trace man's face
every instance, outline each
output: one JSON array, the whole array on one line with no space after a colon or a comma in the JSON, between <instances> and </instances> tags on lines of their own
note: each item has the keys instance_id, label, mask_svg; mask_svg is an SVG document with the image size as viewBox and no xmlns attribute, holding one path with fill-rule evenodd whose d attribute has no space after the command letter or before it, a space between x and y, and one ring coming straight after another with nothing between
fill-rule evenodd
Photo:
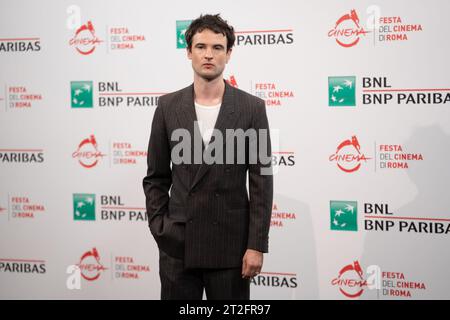
<instances>
[{"instance_id":1,"label":"man's face","mask_svg":"<svg viewBox=\"0 0 450 320\"><path fill-rule=\"evenodd\" d=\"M191 50L187 50L188 57L192 62L192 66L196 75L208 81L214 80L215 79L222 75L224 69L230 58L231 50L227 51L227 37L220 33L217 34L207 28L201 32L197 32L193 37Z\"/></svg>"}]
</instances>

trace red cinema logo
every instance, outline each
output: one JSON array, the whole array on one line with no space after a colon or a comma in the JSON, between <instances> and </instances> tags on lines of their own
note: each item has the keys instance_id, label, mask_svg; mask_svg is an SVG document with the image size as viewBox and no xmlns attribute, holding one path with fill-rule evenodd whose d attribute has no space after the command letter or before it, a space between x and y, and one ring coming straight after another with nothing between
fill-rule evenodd
<instances>
[{"instance_id":1,"label":"red cinema logo","mask_svg":"<svg viewBox=\"0 0 450 320\"><path fill-rule=\"evenodd\" d=\"M90 137L82 140L77 149L72 155L72 157L78 159L79 163L86 168L91 168L98 164L99 159L105 156L105 154L103 154L98 150L98 146L94 135L90 135Z\"/></svg>"},{"instance_id":2,"label":"red cinema logo","mask_svg":"<svg viewBox=\"0 0 450 320\"><path fill-rule=\"evenodd\" d=\"M96 248L91 249L93 250L87 252L83 254L78 265L76 265L80 268L82 277L88 281L93 281L97 280L100 276L102 271L107 270L100 262L100 257Z\"/></svg>"},{"instance_id":3,"label":"red cinema logo","mask_svg":"<svg viewBox=\"0 0 450 320\"><path fill-rule=\"evenodd\" d=\"M225 79L226 82L230 85L236 88L238 88L238 85L234 75L232 75L228 78L230 79Z\"/></svg>"},{"instance_id":4,"label":"red cinema logo","mask_svg":"<svg viewBox=\"0 0 450 320\"><path fill-rule=\"evenodd\" d=\"M371 31L364 30L359 23L359 18L354 8L349 14L345 14L336 21L335 27L328 32L328 37L334 37L337 43L343 47L347 47L346 48L354 46L359 42L361 36L364 36Z\"/></svg>"},{"instance_id":5,"label":"red cinema logo","mask_svg":"<svg viewBox=\"0 0 450 320\"><path fill-rule=\"evenodd\" d=\"M342 294L349 298L356 298L362 295L365 286L367 288L367 282L363 276L363 271L358 261L355 262L346 266L340 270L338 277L332 280L332 286L339 286L339 289Z\"/></svg>"},{"instance_id":6,"label":"red cinema logo","mask_svg":"<svg viewBox=\"0 0 450 320\"><path fill-rule=\"evenodd\" d=\"M363 161L366 162L370 159L360 152L360 145L358 140L356 136L352 136L352 139L343 141L337 148L336 152L329 157L329 161L336 162L337 166L343 171L349 173L359 170Z\"/></svg>"},{"instance_id":7,"label":"red cinema logo","mask_svg":"<svg viewBox=\"0 0 450 320\"><path fill-rule=\"evenodd\" d=\"M70 45L75 47L78 52L83 55L88 55L94 52L96 45L102 42L95 34L95 30L93 25L91 21L88 21L87 23L81 26L76 30L75 35L69 42Z\"/></svg>"}]
</instances>

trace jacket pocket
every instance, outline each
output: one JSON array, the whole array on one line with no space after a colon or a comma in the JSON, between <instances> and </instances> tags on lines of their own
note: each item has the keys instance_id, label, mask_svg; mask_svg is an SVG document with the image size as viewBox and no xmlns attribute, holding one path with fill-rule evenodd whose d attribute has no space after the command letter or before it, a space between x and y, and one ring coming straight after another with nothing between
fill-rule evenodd
<instances>
[{"instance_id":1,"label":"jacket pocket","mask_svg":"<svg viewBox=\"0 0 450 320\"><path fill-rule=\"evenodd\" d=\"M159 248L170 256L178 258L183 258L184 254L185 227L186 219L185 208L170 206L168 214L159 217L155 217L151 224L151 230L155 240L157 243Z\"/></svg>"}]
</instances>

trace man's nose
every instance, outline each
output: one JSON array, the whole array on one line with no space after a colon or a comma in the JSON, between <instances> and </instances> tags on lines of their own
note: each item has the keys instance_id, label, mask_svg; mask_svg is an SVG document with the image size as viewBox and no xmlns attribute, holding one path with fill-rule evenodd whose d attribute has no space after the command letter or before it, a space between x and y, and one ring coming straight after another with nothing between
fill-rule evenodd
<instances>
[{"instance_id":1,"label":"man's nose","mask_svg":"<svg viewBox=\"0 0 450 320\"><path fill-rule=\"evenodd\" d=\"M206 48L205 57L205 58L210 59L214 56L213 55L212 48Z\"/></svg>"}]
</instances>

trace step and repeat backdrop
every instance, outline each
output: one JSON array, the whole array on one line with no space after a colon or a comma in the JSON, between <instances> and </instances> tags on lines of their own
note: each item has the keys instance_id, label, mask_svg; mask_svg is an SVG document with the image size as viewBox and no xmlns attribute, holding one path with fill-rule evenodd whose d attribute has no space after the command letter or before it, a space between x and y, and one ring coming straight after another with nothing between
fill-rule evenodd
<instances>
[{"instance_id":1,"label":"step and repeat backdrop","mask_svg":"<svg viewBox=\"0 0 450 320\"><path fill-rule=\"evenodd\" d=\"M186 55L185 31L190 22L202 13L220 13L236 30L236 45L223 75L230 84L264 99L272 132L275 190L270 233L270 251L265 257L263 272L251 281L252 299L449 299L450 189L450 65L449 22L445 15L450 9L448 1L250 1L231 2L181 1L3 1L0 5L0 299L159 299L158 249L148 229L142 183L146 170L147 147L153 115L160 96L192 84L194 72Z\"/></svg>"}]
</instances>

